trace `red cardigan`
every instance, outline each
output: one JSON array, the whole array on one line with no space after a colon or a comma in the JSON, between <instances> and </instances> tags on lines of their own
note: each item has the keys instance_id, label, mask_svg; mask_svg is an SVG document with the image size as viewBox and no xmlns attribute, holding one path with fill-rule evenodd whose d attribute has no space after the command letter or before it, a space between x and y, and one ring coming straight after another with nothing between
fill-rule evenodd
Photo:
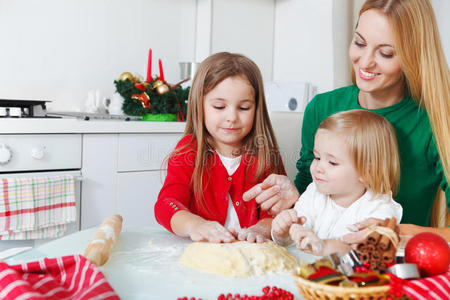
<instances>
[{"instance_id":1,"label":"red cardigan","mask_svg":"<svg viewBox=\"0 0 450 300\"><path fill-rule=\"evenodd\" d=\"M195 200L193 188L191 181L193 173L197 151L197 145L195 141L181 151L182 153L171 157L168 162L168 169L166 178L154 208L155 215L157 222L173 233L170 223L172 216L179 210L187 210L194 214L198 215L207 220L216 221L223 225L226 219L229 200L228 195L230 195L239 220L241 228L249 227L257 223L260 219L272 217L266 212L259 209L254 199L244 203L242 198L242 194L259 182L252 181L252 179L257 167L257 159L253 156L243 154L238 168L230 177L216 152L207 160L204 170L203 183L203 192L205 203L207 203L207 211L198 206ZM181 139L176 148L184 146L192 139L192 135L188 135ZM246 171L248 165L247 176Z\"/></svg>"}]
</instances>

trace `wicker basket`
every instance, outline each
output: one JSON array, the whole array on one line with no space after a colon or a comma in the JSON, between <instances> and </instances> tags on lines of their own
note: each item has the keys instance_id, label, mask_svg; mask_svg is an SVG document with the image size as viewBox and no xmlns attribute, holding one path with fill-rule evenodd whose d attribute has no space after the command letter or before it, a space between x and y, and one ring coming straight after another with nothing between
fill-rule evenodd
<instances>
[{"instance_id":1,"label":"wicker basket","mask_svg":"<svg viewBox=\"0 0 450 300\"><path fill-rule=\"evenodd\" d=\"M324 300L344 300L381 299L386 299L389 295L389 285L382 286L366 287L355 288L353 287L342 287L318 283L306 279L299 276L294 275L294 278L299 291L305 299Z\"/></svg>"}]
</instances>

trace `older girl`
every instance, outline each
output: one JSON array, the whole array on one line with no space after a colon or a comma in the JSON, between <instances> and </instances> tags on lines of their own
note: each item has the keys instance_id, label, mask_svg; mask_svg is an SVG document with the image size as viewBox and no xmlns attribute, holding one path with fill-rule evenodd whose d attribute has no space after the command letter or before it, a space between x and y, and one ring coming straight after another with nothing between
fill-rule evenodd
<instances>
[{"instance_id":1,"label":"older girl","mask_svg":"<svg viewBox=\"0 0 450 300\"><path fill-rule=\"evenodd\" d=\"M255 201L243 202L242 197L243 193L265 178L269 173L285 174L279 153L277 143L271 126L265 101L262 77L256 64L245 56L225 52L212 55L202 62L194 78L189 97L187 122L184 136L169 159L167 176L155 206L155 215L158 222L176 235L189 238L195 241L230 242L236 239L254 242L262 242L270 238L271 217L265 212L260 210Z\"/></svg>"}]
</instances>

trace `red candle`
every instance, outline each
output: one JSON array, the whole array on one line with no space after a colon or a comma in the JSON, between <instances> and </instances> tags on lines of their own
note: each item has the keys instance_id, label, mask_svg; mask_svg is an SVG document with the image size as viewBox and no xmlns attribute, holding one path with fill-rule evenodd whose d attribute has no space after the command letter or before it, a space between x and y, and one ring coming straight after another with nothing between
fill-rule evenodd
<instances>
[{"instance_id":1,"label":"red candle","mask_svg":"<svg viewBox=\"0 0 450 300\"><path fill-rule=\"evenodd\" d=\"M148 61L147 76L146 80L147 82L151 82L152 80L151 72L152 60L152 50L150 47L149 52Z\"/></svg>"},{"instance_id":2,"label":"red candle","mask_svg":"<svg viewBox=\"0 0 450 300\"><path fill-rule=\"evenodd\" d=\"M163 69L161 59L159 59L159 66L160 80L164 82L165 81L164 78Z\"/></svg>"}]
</instances>

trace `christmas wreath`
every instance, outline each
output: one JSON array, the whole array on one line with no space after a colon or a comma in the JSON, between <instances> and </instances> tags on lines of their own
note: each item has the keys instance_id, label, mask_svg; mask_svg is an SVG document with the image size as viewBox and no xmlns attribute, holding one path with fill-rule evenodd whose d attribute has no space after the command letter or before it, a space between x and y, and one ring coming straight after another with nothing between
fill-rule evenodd
<instances>
[{"instance_id":1,"label":"christmas wreath","mask_svg":"<svg viewBox=\"0 0 450 300\"><path fill-rule=\"evenodd\" d=\"M131 116L143 116L143 120L162 121L185 121L187 110L187 103L190 87L182 88L180 84L172 85L164 81L164 78L156 77L157 78L149 77L148 81L143 81L140 75L133 76L130 72L125 72L120 75L119 79L114 81L117 92L124 98L123 109L124 113Z\"/></svg>"}]
</instances>

